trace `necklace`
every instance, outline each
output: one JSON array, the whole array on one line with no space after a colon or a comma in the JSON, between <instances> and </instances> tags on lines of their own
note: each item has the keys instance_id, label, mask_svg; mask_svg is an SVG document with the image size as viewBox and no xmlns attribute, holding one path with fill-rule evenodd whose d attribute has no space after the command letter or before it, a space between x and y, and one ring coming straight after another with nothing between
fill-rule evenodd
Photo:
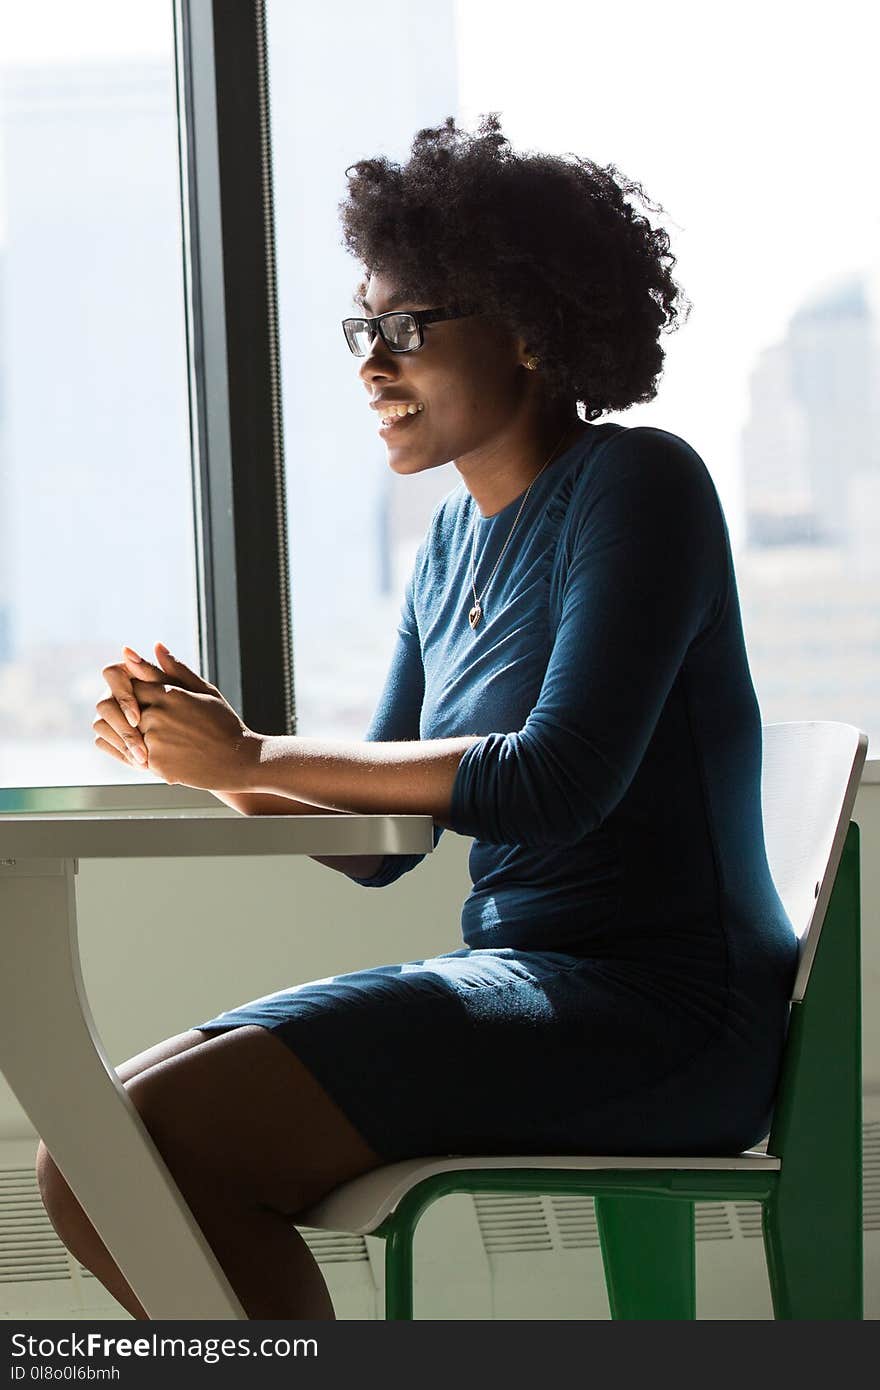
<instances>
[{"instance_id":1,"label":"necklace","mask_svg":"<svg viewBox=\"0 0 880 1390\"><path fill-rule=\"evenodd\" d=\"M472 582L474 594L474 604L469 613L469 621L471 628L475 631L483 614L482 601L512 536L524 507L533 484L557 454L562 443L569 431L568 424L552 453L527 488L513 525L480 596L477 596L475 577L476 523L477 511L475 503L472 551Z\"/></svg>"}]
</instances>

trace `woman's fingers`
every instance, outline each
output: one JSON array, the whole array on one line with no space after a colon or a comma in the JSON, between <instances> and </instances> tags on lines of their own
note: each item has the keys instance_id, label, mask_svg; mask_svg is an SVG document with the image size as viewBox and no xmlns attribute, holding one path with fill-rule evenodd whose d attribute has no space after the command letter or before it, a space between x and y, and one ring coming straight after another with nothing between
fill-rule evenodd
<instances>
[{"instance_id":1,"label":"woman's fingers","mask_svg":"<svg viewBox=\"0 0 880 1390\"><path fill-rule=\"evenodd\" d=\"M123 646L123 660L103 668L102 674L107 682L108 692L96 706L97 716L92 726L96 733L95 743L132 766L148 766L149 759L148 750L138 727L142 712L133 686L136 681L173 685L198 692L218 694L215 687L173 657L161 643L157 643L157 653L162 665L146 661L131 647Z\"/></svg>"},{"instance_id":2,"label":"woman's fingers","mask_svg":"<svg viewBox=\"0 0 880 1390\"><path fill-rule=\"evenodd\" d=\"M139 722L141 713L140 707L134 694L131 677L123 663L113 663L102 669L102 674L109 687L110 695L118 704L121 712L125 715L130 726L136 728Z\"/></svg>"},{"instance_id":3,"label":"woman's fingers","mask_svg":"<svg viewBox=\"0 0 880 1390\"><path fill-rule=\"evenodd\" d=\"M97 747L120 761L128 767L137 767L139 765L133 755L128 755L126 751L121 751L119 745L108 737L97 736L94 741Z\"/></svg>"},{"instance_id":4,"label":"woman's fingers","mask_svg":"<svg viewBox=\"0 0 880 1390\"><path fill-rule=\"evenodd\" d=\"M130 754L132 761L140 765L146 765L148 756L145 744L139 736L135 739L123 734L107 719L100 717L94 721L92 726L96 734L96 743L105 742L123 757ZM116 726L120 723L117 705ZM111 701L106 701L105 704L116 704ZM129 735L133 732L129 729Z\"/></svg>"},{"instance_id":5,"label":"woman's fingers","mask_svg":"<svg viewBox=\"0 0 880 1390\"><path fill-rule=\"evenodd\" d=\"M130 750L141 763L146 763L148 755L145 742L138 731L131 728L115 699L108 697L97 704L98 717L93 721L92 728L104 738L112 736L111 740L123 753Z\"/></svg>"},{"instance_id":6,"label":"woman's fingers","mask_svg":"<svg viewBox=\"0 0 880 1390\"><path fill-rule=\"evenodd\" d=\"M220 696L219 690L199 674L174 657L162 643L156 642L155 649L161 665L157 667L145 662L140 657L136 658L142 665L159 673L159 679L195 693L207 693ZM124 652L130 657L135 656L131 648L123 648Z\"/></svg>"},{"instance_id":7,"label":"woman's fingers","mask_svg":"<svg viewBox=\"0 0 880 1390\"><path fill-rule=\"evenodd\" d=\"M125 658L123 669L133 674L135 678L148 681L152 680L165 684L168 679L166 672L160 667L143 659L129 647L123 647L123 654Z\"/></svg>"},{"instance_id":8,"label":"woman's fingers","mask_svg":"<svg viewBox=\"0 0 880 1390\"><path fill-rule=\"evenodd\" d=\"M96 706L98 717L91 726L104 737L104 730L101 726L105 724L115 736L115 743L123 752L130 748L137 758L139 752L144 755L137 760L145 764L148 756L146 746L137 726L141 716L140 707L134 695L131 679L121 664L113 664L104 668L102 672L110 691Z\"/></svg>"}]
</instances>

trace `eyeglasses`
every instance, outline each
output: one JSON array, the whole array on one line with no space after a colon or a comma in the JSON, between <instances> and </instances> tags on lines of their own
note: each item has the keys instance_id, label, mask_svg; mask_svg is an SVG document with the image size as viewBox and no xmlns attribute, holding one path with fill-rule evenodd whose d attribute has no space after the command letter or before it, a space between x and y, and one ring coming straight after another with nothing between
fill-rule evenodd
<instances>
[{"instance_id":1,"label":"eyeglasses","mask_svg":"<svg viewBox=\"0 0 880 1390\"><path fill-rule=\"evenodd\" d=\"M425 311L390 311L379 316L358 318L349 318L342 321L343 332L350 350L355 356L366 356L377 333L392 352L401 353L414 351L422 347L424 342L424 325L471 315L459 308L450 309L439 308Z\"/></svg>"}]
</instances>

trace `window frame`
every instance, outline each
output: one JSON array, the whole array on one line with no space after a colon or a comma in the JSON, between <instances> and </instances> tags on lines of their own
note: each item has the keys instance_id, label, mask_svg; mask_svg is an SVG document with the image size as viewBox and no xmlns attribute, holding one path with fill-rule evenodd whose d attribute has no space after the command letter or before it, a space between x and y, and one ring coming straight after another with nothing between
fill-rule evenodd
<instances>
[{"instance_id":1,"label":"window frame","mask_svg":"<svg viewBox=\"0 0 880 1390\"><path fill-rule=\"evenodd\" d=\"M253 729L270 734L295 734L296 722L281 394L265 6L262 0L233 5L217 0L174 0L174 17L185 290L201 668Z\"/></svg>"}]
</instances>

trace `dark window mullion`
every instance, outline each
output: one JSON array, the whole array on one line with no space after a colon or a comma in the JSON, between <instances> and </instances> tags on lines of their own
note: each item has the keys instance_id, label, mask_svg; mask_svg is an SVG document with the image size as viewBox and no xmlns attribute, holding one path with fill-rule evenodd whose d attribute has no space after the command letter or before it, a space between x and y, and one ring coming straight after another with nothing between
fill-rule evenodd
<instances>
[{"instance_id":1,"label":"dark window mullion","mask_svg":"<svg viewBox=\"0 0 880 1390\"><path fill-rule=\"evenodd\" d=\"M251 727L265 733L295 733L289 579L279 366L265 25L262 0L247 5L219 0L176 0L179 111L183 145L183 190L188 246L189 333L200 610L203 667Z\"/></svg>"}]
</instances>

